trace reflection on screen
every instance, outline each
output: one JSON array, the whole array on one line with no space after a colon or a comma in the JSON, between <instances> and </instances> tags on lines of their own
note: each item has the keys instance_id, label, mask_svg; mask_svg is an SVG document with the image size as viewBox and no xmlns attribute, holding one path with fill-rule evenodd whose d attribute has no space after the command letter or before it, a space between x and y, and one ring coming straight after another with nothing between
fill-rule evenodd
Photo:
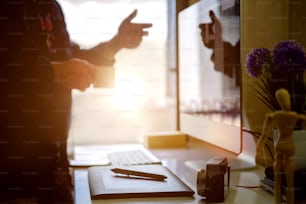
<instances>
[{"instance_id":1,"label":"reflection on screen","mask_svg":"<svg viewBox=\"0 0 306 204\"><path fill-rule=\"evenodd\" d=\"M240 89L241 85L240 50L240 3L236 0L203 0L195 4L180 12L179 17L179 64L180 116L181 130L206 141L217 145L234 152L239 152L241 148L240 115Z\"/></svg>"}]
</instances>

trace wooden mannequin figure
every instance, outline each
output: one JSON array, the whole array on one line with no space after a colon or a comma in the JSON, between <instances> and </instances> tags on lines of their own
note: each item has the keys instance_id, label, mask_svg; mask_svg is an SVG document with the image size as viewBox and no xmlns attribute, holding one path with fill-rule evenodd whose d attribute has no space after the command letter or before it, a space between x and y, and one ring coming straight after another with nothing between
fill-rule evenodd
<instances>
[{"instance_id":1,"label":"wooden mannequin figure","mask_svg":"<svg viewBox=\"0 0 306 204\"><path fill-rule=\"evenodd\" d=\"M274 193L275 203L278 204L282 202L281 196L281 177L284 173L286 180L287 187L286 190L286 199L288 204L294 204L294 178L295 162L294 160L295 148L293 140L293 132L295 127L298 120L302 120L302 122L305 122L305 116L297 113L291 110L291 106L290 95L286 89L280 89L276 91L275 96L282 110L276 111L272 113L268 113L266 116L263 128L263 131L261 136L257 143L256 152L256 161L260 161L258 160L261 159L261 149L264 147L265 141L270 134L271 136L273 128L278 128L278 136L274 146Z\"/></svg>"}]
</instances>

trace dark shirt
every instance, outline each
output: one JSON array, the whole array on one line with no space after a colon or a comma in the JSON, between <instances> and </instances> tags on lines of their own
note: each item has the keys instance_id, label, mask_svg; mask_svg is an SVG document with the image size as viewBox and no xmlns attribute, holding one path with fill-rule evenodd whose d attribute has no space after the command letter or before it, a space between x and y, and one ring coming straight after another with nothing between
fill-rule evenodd
<instances>
[{"instance_id":1,"label":"dark shirt","mask_svg":"<svg viewBox=\"0 0 306 204\"><path fill-rule=\"evenodd\" d=\"M48 171L51 175L55 168L67 165L66 144L69 126L71 106L71 91L55 81L50 61L60 61L75 57L86 59L95 64L110 64L114 62L113 58L103 57L103 47L90 53L82 50L76 45L71 42L67 31L63 13L58 3L54 0L1 0L0 7L0 101L0 183L12 179L19 182L28 174L34 175L38 174L48 176Z\"/></svg>"}]
</instances>

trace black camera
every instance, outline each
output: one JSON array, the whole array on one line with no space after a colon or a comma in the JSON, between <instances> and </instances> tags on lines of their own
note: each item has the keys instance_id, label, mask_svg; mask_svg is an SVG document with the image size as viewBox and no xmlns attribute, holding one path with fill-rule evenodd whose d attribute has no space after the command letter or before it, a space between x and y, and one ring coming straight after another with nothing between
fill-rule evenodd
<instances>
[{"instance_id":1,"label":"black camera","mask_svg":"<svg viewBox=\"0 0 306 204\"><path fill-rule=\"evenodd\" d=\"M213 158L209 160L206 164L206 169L202 169L198 172L197 179L197 191L200 196L204 196L206 201L215 202L223 202L225 198L225 196L228 190L230 178L230 167L229 167L227 158L223 157L221 158Z\"/></svg>"}]
</instances>

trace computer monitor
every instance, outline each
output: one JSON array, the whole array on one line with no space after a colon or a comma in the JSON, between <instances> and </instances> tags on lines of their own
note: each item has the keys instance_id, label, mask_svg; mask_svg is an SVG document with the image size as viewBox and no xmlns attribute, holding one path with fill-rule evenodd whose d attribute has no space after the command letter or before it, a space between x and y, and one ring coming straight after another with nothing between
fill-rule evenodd
<instances>
[{"instance_id":1,"label":"computer monitor","mask_svg":"<svg viewBox=\"0 0 306 204\"><path fill-rule=\"evenodd\" d=\"M242 133L241 100L241 83L240 42L240 0L202 0L188 7L180 12L178 18L178 34L179 98L179 117L180 131L231 152L236 156L229 161L233 169L254 167L254 155L245 157Z\"/></svg>"}]
</instances>

